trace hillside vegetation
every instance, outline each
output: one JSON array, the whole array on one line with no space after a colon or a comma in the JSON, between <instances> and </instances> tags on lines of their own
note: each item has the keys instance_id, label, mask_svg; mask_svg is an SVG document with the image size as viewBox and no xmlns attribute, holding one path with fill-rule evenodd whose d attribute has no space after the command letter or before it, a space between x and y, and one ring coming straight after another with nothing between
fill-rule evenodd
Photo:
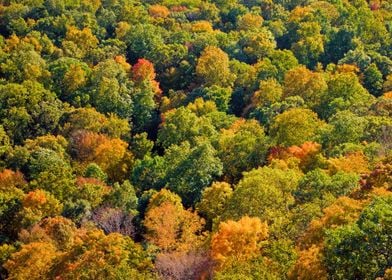
<instances>
[{"instance_id":1,"label":"hillside vegetation","mask_svg":"<svg viewBox=\"0 0 392 280\"><path fill-rule=\"evenodd\" d=\"M138 280L263 280L392 279L392 2L387 0L12 0L1 0L0 5L0 279L19 280L131 279Z\"/></svg>"}]
</instances>

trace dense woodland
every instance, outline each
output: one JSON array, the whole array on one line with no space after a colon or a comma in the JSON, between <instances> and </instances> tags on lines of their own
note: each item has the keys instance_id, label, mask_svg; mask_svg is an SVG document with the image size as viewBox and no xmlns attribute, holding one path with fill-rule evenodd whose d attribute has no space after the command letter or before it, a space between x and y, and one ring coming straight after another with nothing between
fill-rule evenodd
<instances>
[{"instance_id":1,"label":"dense woodland","mask_svg":"<svg viewBox=\"0 0 392 280\"><path fill-rule=\"evenodd\" d=\"M113 279L216 280L331 279L392 279L392 0L1 0L0 13L0 279L22 280Z\"/></svg>"}]
</instances>

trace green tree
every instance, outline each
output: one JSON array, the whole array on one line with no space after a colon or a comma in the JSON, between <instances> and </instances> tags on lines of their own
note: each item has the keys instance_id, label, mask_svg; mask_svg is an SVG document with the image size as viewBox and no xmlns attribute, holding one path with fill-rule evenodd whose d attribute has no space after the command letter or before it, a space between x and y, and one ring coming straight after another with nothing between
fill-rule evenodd
<instances>
[{"instance_id":1,"label":"green tree","mask_svg":"<svg viewBox=\"0 0 392 280\"><path fill-rule=\"evenodd\" d=\"M373 98L360 83L358 78L352 71L347 73L340 73L332 75L328 81L328 90L324 94L322 98L321 106L315 110L324 118L328 118L329 117L338 111L343 110L349 110L355 112L362 112L373 102Z\"/></svg>"},{"instance_id":2,"label":"green tree","mask_svg":"<svg viewBox=\"0 0 392 280\"><path fill-rule=\"evenodd\" d=\"M299 182L297 190L295 190L294 195L297 201L301 203L311 202L317 199L329 199L329 195L333 195L335 197L347 195L357 187L358 187L359 176L357 174L353 173L338 172L332 176L329 176L324 170L318 169L314 169L303 176Z\"/></svg>"},{"instance_id":3,"label":"green tree","mask_svg":"<svg viewBox=\"0 0 392 280\"><path fill-rule=\"evenodd\" d=\"M91 102L100 113L115 113L122 118L130 118L132 115L132 97L133 90L132 88L133 84L124 68L119 65L115 60L111 59L101 62L95 66L92 73L90 94Z\"/></svg>"},{"instance_id":4,"label":"green tree","mask_svg":"<svg viewBox=\"0 0 392 280\"><path fill-rule=\"evenodd\" d=\"M286 146L299 145L307 141L313 141L317 140L318 134L318 130L326 124L323 121L319 120L316 114L309 109L295 108L294 109L290 109L275 117L272 123L270 131L273 138L279 144Z\"/></svg>"},{"instance_id":5,"label":"green tree","mask_svg":"<svg viewBox=\"0 0 392 280\"><path fill-rule=\"evenodd\" d=\"M185 142L186 143L168 152L170 154L165 156L167 158L166 161L169 166L165 179L166 185L168 188L179 194L183 201L184 205L188 206L193 205L200 200L202 190L206 187L210 185L212 181L222 174L222 164L218 157L215 149L207 142L202 142L192 149L189 148L189 144ZM176 156L176 157L180 157L173 162L169 159ZM183 155L178 155L179 152Z\"/></svg>"},{"instance_id":6,"label":"green tree","mask_svg":"<svg viewBox=\"0 0 392 280\"><path fill-rule=\"evenodd\" d=\"M349 111L340 111L331 117L329 124L332 125L332 129L326 134L325 140L329 147L334 147L340 144L347 143L359 143L364 137L367 122L365 118L358 116L353 113Z\"/></svg>"},{"instance_id":7,"label":"green tree","mask_svg":"<svg viewBox=\"0 0 392 280\"><path fill-rule=\"evenodd\" d=\"M41 148L32 153L29 163L29 176L31 180L30 184L31 188L39 188L52 194L61 201L64 201L72 198L76 192L76 188L74 178L70 164L63 159L56 153L54 151L47 149Z\"/></svg>"},{"instance_id":8,"label":"green tree","mask_svg":"<svg viewBox=\"0 0 392 280\"><path fill-rule=\"evenodd\" d=\"M158 133L158 141L162 146L166 148L173 144L179 145L184 141L188 141L193 144L196 144L197 137L201 136L209 138L216 133L215 129L207 118L203 117L199 117L188 108L181 107L174 110L169 111L163 115L163 122L160 129Z\"/></svg>"},{"instance_id":9,"label":"green tree","mask_svg":"<svg viewBox=\"0 0 392 280\"><path fill-rule=\"evenodd\" d=\"M268 167L261 167L245 173L243 179L235 186L233 194L227 202L225 210L222 216L222 220L231 219L238 219L246 215L253 217L259 217L260 219L268 221L269 224L276 222L278 224L289 208L294 202L294 197L290 194L296 189L300 175L295 170L285 170Z\"/></svg>"},{"instance_id":10,"label":"green tree","mask_svg":"<svg viewBox=\"0 0 392 280\"><path fill-rule=\"evenodd\" d=\"M268 146L268 139L264 132L263 128L255 120L251 121L239 120L233 124L230 128L222 130L222 131L218 139L218 155L223 164L223 171L226 177L232 181L238 180L243 171L248 171L261 165L265 162Z\"/></svg>"},{"instance_id":11,"label":"green tree","mask_svg":"<svg viewBox=\"0 0 392 280\"><path fill-rule=\"evenodd\" d=\"M369 65L369 66L364 72L364 83L365 89L366 87L368 91L375 96L380 96L383 85L383 76L382 74L375 63L373 63Z\"/></svg>"},{"instance_id":12,"label":"green tree","mask_svg":"<svg viewBox=\"0 0 392 280\"><path fill-rule=\"evenodd\" d=\"M30 81L25 81L20 84L11 83L0 85L0 108L1 124L14 143L20 144L23 140L53 132L57 126L62 114L63 106L52 92L45 89L41 83Z\"/></svg>"},{"instance_id":13,"label":"green tree","mask_svg":"<svg viewBox=\"0 0 392 280\"><path fill-rule=\"evenodd\" d=\"M392 198L390 195L386 197L376 198L371 205L364 209L356 223L349 225L327 232L326 246L325 251L325 261L330 275L337 279L353 279L357 278L368 279L372 279L383 276L386 269L392 266L392 258L390 233L392 225L392 210L391 206Z\"/></svg>"}]
</instances>

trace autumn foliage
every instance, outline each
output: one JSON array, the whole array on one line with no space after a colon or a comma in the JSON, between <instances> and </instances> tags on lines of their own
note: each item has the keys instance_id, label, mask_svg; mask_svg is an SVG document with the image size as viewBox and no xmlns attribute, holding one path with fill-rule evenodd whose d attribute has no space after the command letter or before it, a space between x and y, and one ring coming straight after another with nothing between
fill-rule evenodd
<instances>
[{"instance_id":1,"label":"autumn foliage","mask_svg":"<svg viewBox=\"0 0 392 280\"><path fill-rule=\"evenodd\" d=\"M2 0L0 4L0 280L83 279L188 280L365 279L392 280L392 8L390 0L247 0Z\"/></svg>"},{"instance_id":2,"label":"autumn foliage","mask_svg":"<svg viewBox=\"0 0 392 280\"><path fill-rule=\"evenodd\" d=\"M268 237L268 227L266 223L262 223L259 218L251 218L246 216L237 221L239 222L229 220L229 221L221 223L217 232L212 236L211 245L211 252L213 259L217 261L222 266L226 265L232 261L245 261L257 256L260 252L262 245L262 241L265 241Z\"/></svg>"}]
</instances>

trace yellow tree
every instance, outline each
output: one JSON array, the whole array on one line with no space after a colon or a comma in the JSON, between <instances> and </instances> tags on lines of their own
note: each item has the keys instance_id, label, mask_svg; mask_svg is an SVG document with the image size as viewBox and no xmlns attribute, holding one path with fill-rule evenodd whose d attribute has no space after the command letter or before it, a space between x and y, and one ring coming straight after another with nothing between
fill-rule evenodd
<instances>
[{"instance_id":1,"label":"yellow tree","mask_svg":"<svg viewBox=\"0 0 392 280\"><path fill-rule=\"evenodd\" d=\"M301 66L290 70L285 74L284 85L284 98L291 96L298 96L302 97L307 104L312 108L320 104L322 95L327 89L327 84L322 74L308 70L305 66Z\"/></svg>"},{"instance_id":2,"label":"yellow tree","mask_svg":"<svg viewBox=\"0 0 392 280\"><path fill-rule=\"evenodd\" d=\"M203 81L204 85L209 86L215 85L222 86L228 86L234 81L233 76L230 71L229 64L229 58L227 54L219 48L211 46L207 46L204 50L198 60L196 68L196 73L199 78Z\"/></svg>"},{"instance_id":3,"label":"yellow tree","mask_svg":"<svg viewBox=\"0 0 392 280\"><path fill-rule=\"evenodd\" d=\"M4 264L4 268L9 272L8 279L24 279L37 280L46 279L49 272L56 259L60 255L56 248L52 243L48 242L34 242L22 246L20 250L12 255L10 259Z\"/></svg>"},{"instance_id":4,"label":"yellow tree","mask_svg":"<svg viewBox=\"0 0 392 280\"><path fill-rule=\"evenodd\" d=\"M211 252L212 256L218 263L221 268L232 261L237 262L246 261L260 254L260 252L262 245L262 241L265 241L268 237L268 224L261 222L260 218L244 216L238 222L230 220L226 222L222 222L219 226L219 230L212 236L211 245Z\"/></svg>"},{"instance_id":5,"label":"yellow tree","mask_svg":"<svg viewBox=\"0 0 392 280\"><path fill-rule=\"evenodd\" d=\"M322 260L322 255L321 248L314 245L307 250L301 251L299 255L298 259L295 264L291 269L287 277L291 280L314 280L312 279L327 280L328 276L326 269L323 265Z\"/></svg>"},{"instance_id":6,"label":"yellow tree","mask_svg":"<svg viewBox=\"0 0 392 280\"><path fill-rule=\"evenodd\" d=\"M151 243L157 246L166 252L177 251L187 251L196 248L200 245L203 238L202 229L204 222L197 214L184 209L179 200L178 196L174 195L170 195L170 191L166 191L162 196L158 194L153 196L145 216L144 225L147 231L145 235L146 239Z\"/></svg>"},{"instance_id":7,"label":"yellow tree","mask_svg":"<svg viewBox=\"0 0 392 280\"><path fill-rule=\"evenodd\" d=\"M271 78L270 78L266 80L262 80L259 85L259 89L255 92L254 93L252 97L252 107L267 106L279 101L281 99L283 92L283 90L281 86L275 79Z\"/></svg>"},{"instance_id":8,"label":"yellow tree","mask_svg":"<svg viewBox=\"0 0 392 280\"><path fill-rule=\"evenodd\" d=\"M92 32L90 28L85 27L84 29L80 30L74 26L70 26L67 31L65 40L62 43L66 53L77 58L82 58L88 55L93 49L97 47L99 41Z\"/></svg>"},{"instance_id":9,"label":"yellow tree","mask_svg":"<svg viewBox=\"0 0 392 280\"><path fill-rule=\"evenodd\" d=\"M247 13L239 18L237 23L239 31L240 30L247 30L256 29L260 27L262 27L261 26L263 22L263 18L259 15L254 14L250 13Z\"/></svg>"},{"instance_id":10,"label":"yellow tree","mask_svg":"<svg viewBox=\"0 0 392 280\"><path fill-rule=\"evenodd\" d=\"M22 200L22 210L18 214L21 220L21 227L27 227L39 221L45 217L53 217L60 214L62 210L62 206L58 200L52 195L42 190L37 189L37 190L29 192Z\"/></svg>"}]
</instances>

